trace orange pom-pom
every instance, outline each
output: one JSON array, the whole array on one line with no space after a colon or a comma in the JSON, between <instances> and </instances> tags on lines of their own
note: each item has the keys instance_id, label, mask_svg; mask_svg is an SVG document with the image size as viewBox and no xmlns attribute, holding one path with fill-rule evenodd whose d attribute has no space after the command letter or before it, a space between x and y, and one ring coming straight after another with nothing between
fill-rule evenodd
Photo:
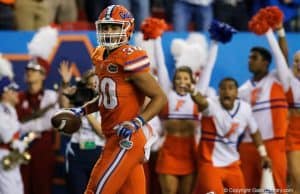
<instances>
[{"instance_id":1,"label":"orange pom-pom","mask_svg":"<svg viewBox=\"0 0 300 194\"><path fill-rule=\"evenodd\" d=\"M149 17L144 20L141 26L141 31L142 31L144 36L143 37L144 40L153 39L155 39L163 34L164 31L167 30L167 26L168 27L166 23L163 19L159 19L151 17Z\"/></svg>"},{"instance_id":2,"label":"orange pom-pom","mask_svg":"<svg viewBox=\"0 0 300 194\"><path fill-rule=\"evenodd\" d=\"M279 24L281 24L283 20L283 14L281 10L278 7L274 6L270 6L259 10L257 14L253 16L251 20L249 21L248 26L250 30L259 35L261 35L267 32L269 28L277 28Z\"/></svg>"},{"instance_id":3,"label":"orange pom-pom","mask_svg":"<svg viewBox=\"0 0 300 194\"><path fill-rule=\"evenodd\" d=\"M267 14L267 17L266 18L268 23L271 28L275 28L278 27L279 24L283 22L283 18L284 16L282 12L278 7L274 6L268 6L270 7L266 7L265 10Z\"/></svg>"},{"instance_id":4,"label":"orange pom-pom","mask_svg":"<svg viewBox=\"0 0 300 194\"><path fill-rule=\"evenodd\" d=\"M266 33L268 31L269 27L268 23L263 19L261 15L255 15L255 17L254 15L250 21L249 20L248 26L250 30L251 31L258 35L262 35Z\"/></svg>"}]
</instances>

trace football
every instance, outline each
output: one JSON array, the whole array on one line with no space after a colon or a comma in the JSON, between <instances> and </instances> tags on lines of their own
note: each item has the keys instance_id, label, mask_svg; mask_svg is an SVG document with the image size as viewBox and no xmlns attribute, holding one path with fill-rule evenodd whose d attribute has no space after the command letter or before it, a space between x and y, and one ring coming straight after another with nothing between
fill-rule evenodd
<instances>
[{"instance_id":1,"label":"football","mask_svg":"<svg viewBox=\"0 0 300 194\"><path fill-rule=\"evenodd\" d=\"M81 125L81 118L74 115L75 114L71 111L66 109L62 110L61 110L55 113L51 119L52 126L59 131L60 131L67 134L71 134L79 130L79 129Z\"/></svg>"}]
</instances>

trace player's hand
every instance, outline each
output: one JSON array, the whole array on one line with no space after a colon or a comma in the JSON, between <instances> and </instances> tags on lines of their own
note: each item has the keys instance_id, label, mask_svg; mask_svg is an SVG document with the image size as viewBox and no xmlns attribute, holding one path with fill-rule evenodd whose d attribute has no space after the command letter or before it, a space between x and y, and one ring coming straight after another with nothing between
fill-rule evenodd
<instances>
[{"instance_id":1,"label":"player's hand","mask_svg":"<svg viewBox=\"0 0 300 194\"><path fill-rule=\"evenodd\" d=\"M137 129L136 125L131 121L127 121L123 122L114 127L115 132L116 130L117 135L121 137L126 138L132 135L132 133L136 131Z\"/></svg>"},{"instance_id":2,"label":"player's hand","mask_svg":"<svg viewBox=\"0 0 300 194\"><path fill-rule=\"evenodd\" d=\"M144 122L144 119L141 117L139 116L130 121L126 121L121 123L114 127L114 129L116 132L118 136L125 138L129 137L133 133L143 126Z\"/></svg>"},{"instance_id":3,"label":"player's hand","mask_svg":"<svg viewBox=\"0 0 300 194\"><path fill-rule=\"evenodd\" d=\"M75 116L79 117L84 116L84 109L81 107L75 107L71 108L69 108L65 109L68 110L74 113Z\"/></svg>"},{"instance_id":4,"label":"player's hand","mask_svg":"<svg viewBox=\"0 0 300 194\"><path fill-rule=\"evenodd\" d=\"M263 168L268 168L272 169L272 163L271 159L267 156L263 156L262 158L261 156L261 163Z\"/></svg>"}]
</instances>

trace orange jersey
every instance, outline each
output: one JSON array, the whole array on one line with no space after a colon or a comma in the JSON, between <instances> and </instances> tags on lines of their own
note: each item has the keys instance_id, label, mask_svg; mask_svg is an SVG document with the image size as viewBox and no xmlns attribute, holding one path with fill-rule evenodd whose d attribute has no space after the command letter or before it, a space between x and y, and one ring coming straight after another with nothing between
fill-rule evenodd
<instances>
[{"instance_id":1,"label":"orange jersey","mask_svg":"<svg viewBox=\"0 0 300 194\"><path fill-rule=\"evenodd\" d=\"M130 75L142 72L149 72L150 62L146 52L138 47L128 45L124 45L110 52L101 62L95 64L95 71L99 79L99 91L100 95L99 104L99 108L102 118L102 129L105 135L113 133L113 127L122 122L125 121L131 120L139 114L140 109L144 103L145 97L128 79Z\"/></svg>"}]
</instances>

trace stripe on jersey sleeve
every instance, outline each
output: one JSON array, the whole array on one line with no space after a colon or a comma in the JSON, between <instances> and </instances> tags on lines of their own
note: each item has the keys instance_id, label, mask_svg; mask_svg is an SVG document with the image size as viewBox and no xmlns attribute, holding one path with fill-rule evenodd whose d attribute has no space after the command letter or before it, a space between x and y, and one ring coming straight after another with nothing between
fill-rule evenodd
<instances>
[{"instance_id":1,"label":"stripe on jersey sleeve","mask_svg":"<svg viewBox=\"0 0 300 194\"><path fill-rule=\"evenodd\" d=\"M127 71L139 71L150 66L150 61L148 57L146 56L142 56L140 57L126 62L125 65L124 70Z\"/></svg>"}]
</instances>

